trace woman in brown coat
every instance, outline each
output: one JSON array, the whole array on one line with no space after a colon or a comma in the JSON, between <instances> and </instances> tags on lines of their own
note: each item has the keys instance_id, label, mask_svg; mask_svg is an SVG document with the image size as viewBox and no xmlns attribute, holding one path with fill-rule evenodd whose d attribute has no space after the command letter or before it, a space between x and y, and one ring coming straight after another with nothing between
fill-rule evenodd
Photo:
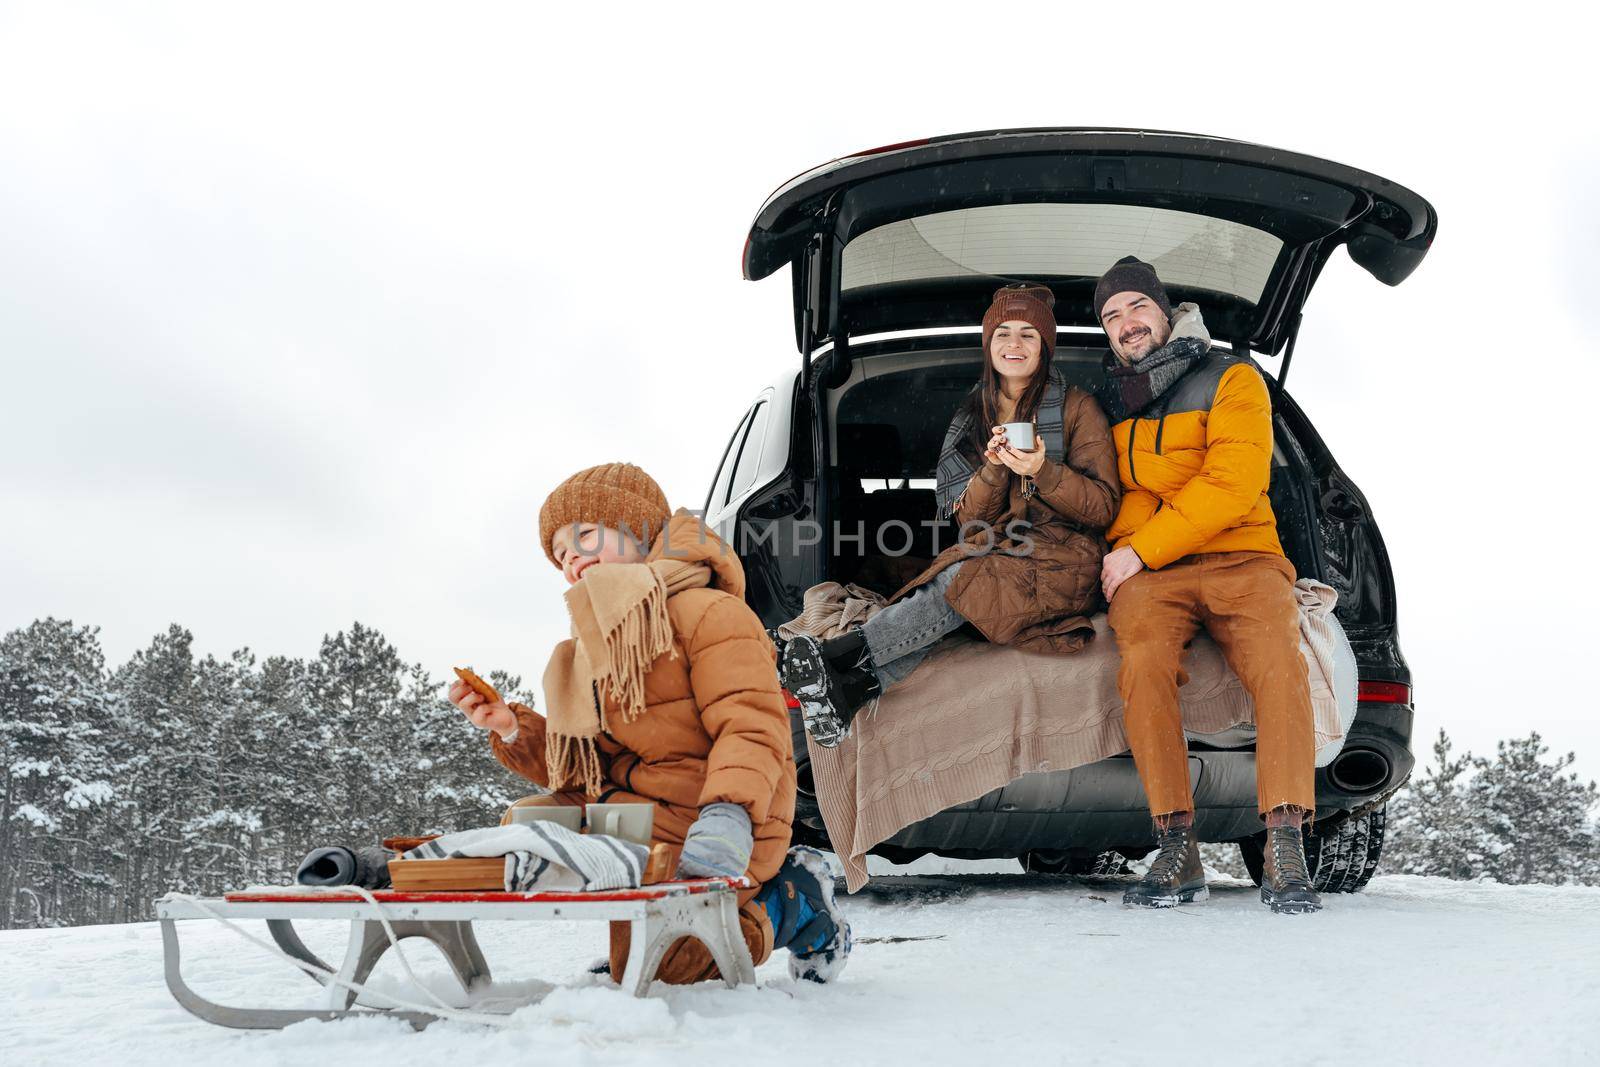
<instances>
[{"instance_id":1,"label":"woman in brown coat","mask_svg":"<svg viewBox=\"0 0 1600 1067\"><path fill-rule=\"evenodd\" d=\"M956 519L962 537L861 627L823 642L802 635L785 645L782 674L785 686L799 699L808 734L825 748L838 744L859 708L908 675L940 638L969 622L989 641L1044 652L1069 653L1081 649L1094 634L1088 616L1100 605L1099 572L1106 545L1103 533L1115 516L1121 499L1116 454L1106 417L1091 395L1067 384L1052 367L1056 329L1051 291L1043 286L1011 285L999 290L983 321L984 366L979 382L951 422L937 467L940 516ZM1007 443L1006 423L1034 423L1033 448L1025 450Z\"/></svg>"}]
</instances>

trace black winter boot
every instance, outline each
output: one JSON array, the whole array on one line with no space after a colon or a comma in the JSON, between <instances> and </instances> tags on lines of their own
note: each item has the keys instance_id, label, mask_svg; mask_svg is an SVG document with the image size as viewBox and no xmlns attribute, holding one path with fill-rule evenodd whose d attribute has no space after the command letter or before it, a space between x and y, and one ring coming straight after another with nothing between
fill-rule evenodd
<instances>
[{"instance_id":1,"label":"black winter boot","mask_svg":"<svg viewBox=\"0 0 1600 1067\"><path fill-rule=\"evenodd\" d=\"M1207 900L1209 895L1199 854L1197 838L1192 825L1157 830L1159 853L1144 876L1124 892L1123 905L1162 908Z\"/></svg>"},{"instance_id":2,"label":"black winter boot","mask_svg":"<svg viewBox=\"0 0 1600 1067\"><path fill-rule=\"evenodd\" d=\"M1315 912L1321 909L1320 897L1312 886L1305 854L1301 827L1295 826L1269 826L1263 851L1264 857L1260 894L1262 902L1268 904L1274 913L1299 914Z\"/></svg>"},{"instance_id":3,"label":"black winter boot","mask_svg":"<svg viewBox=\"0 0 1600 1067\"><path fill-rule=\"evenodd\" d=\"M781 683L800 702L804 727L809 736L823 747L835 747L847 734L857 711L882 693L882 686L873 668L864 635L858 627L844 634L821 642L804 634L787 642L782 653Z\"/></svg>"}]
</instances>

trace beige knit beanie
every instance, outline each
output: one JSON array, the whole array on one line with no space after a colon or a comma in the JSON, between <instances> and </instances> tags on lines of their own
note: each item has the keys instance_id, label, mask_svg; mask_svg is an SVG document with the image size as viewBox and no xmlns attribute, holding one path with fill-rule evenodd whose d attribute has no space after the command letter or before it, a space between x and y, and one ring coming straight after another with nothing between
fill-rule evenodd
<instances>
[{"instance_id":1,"label":"beige knit beanie","mask_svg":"<svg viewBox=\"0 0 1600 1067\"><path fill-rule=\"evenodd\" d=\"M553 539L557 530L575 523L595 523L630 533L647 547L664 528L671 514L670 506L660 486L641 468L627 463L609 463L582 470L563 481L550 495L541 508L539 522L542 545L551 563L559 567L553 548Z\"/></svg>"}]
</instances>

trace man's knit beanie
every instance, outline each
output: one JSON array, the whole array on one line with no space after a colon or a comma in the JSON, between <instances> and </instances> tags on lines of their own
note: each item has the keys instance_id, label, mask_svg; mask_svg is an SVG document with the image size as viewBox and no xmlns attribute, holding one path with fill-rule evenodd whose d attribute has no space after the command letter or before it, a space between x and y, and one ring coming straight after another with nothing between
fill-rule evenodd
<instances>
[{"instance_id":1,"label":"man's knit beanie","mask_svg":"<svg viewBox=\"0 0 1600 1067\"><path fill-rule=\"evenodd\" d=\"M1057 326L1053 310L1055 296L1046 286L1017 283L1003 287L995 292L993 302L982 319L982 350L987 356L995 329L1002 323L1008 321L1024 321L1035 327L1041 335L1044 361L1052 359L1056 342Z\"/></svg>"},{"instance_id":2,"label":"man's knit beanie","mask_svg":"<svg viewBox=\"0 0 1600 1067\"><path fill-rule=\"evenodd\" d=\"M540 536L544 550L551 563L559 567L553 548L553 538L559 529L577 523L595 523L615 529L635 538L647 548L665 527L671 513L667 498L657 483L642 468L626 463L609 463L582 470L563 481L544 502L539 515Z\"/></svg>"},{"instance_id":3,"label":"man's knit beanie","mask_svg":"<svg viewBox=\"0 0 1600 1067\"><path fill-rule=\"evenodd\" d=\"M1099 279L1094 292L1094 309L1097 319L1101 319L1104 306L1111 297L1123 292L1138 292L1150 298L1170 320L1172 313L1172 306L1165 289L1159 279L1153 266L1130 255L1119 260Z\"/></svg>"}]
</instances>

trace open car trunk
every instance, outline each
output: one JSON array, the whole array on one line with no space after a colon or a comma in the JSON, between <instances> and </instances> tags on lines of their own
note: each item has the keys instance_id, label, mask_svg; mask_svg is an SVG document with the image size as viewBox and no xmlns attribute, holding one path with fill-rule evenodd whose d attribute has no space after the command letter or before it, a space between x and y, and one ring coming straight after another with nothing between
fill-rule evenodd
<instances>
[{"instance_id":1,"label":"open car trunk","mask_svg":"<svg viewBox=\"0 0 1600 1067\"><path fill-rule=\"evenodd\" d=\"M1241 349L1277 355L1290 339L1316 276L1334 249L1343 245L1358 264L1388 285L1398 284L1418 266L1435 236L1437 215L1424 198L1382 177L1327 161L1243 142L1184 134L1120 130L1032 129L954 135L888 147L836 160L792 179L770 197L752 224L742 261L746 278L760 280L787 263L792 267L796 339L805 362L823 345L848 348L849 338L888 331L977 323L997 286L1019 279L1049 284L1055 292L1060 326L1097 326L1090 300L1095 279L1124 254L1151 261L1176 300L1200 301L1214 335Z\"/></svg>"},{"instance_id":2,"label":"open car trunk","mask_svg":"<svg viewBox=\"0 0 1600 1067\"><path fill-rule=\"evenodd\" d=\"M890 593L919 571L955 531L935 521L933 478L943 432L983 364L974 331L998 286L1019 281L1047 284L1056 294L1057 368L1076 385L1098 382L1104 342L1091 301L1094 283L1117 259L1130 254L1152 263L1175 300L1200 303L1213 338L1238 355L1281 355L1274 392L1274 451L1269 493L1283 549L1300 575L1322 579L1339 591L1338 616L1354 648L1362 682L1388 688L1361 703L1350 738L1380 771L1362 786L1318 770L1318 818L1356 810L1411 772L1409 673L1398 648L1391 567L1365 502L1283 387L1305 301L1323 266L1339 247L1382 283L1398 285L1419 265L1436 235L1437 215L1424 198L1379 176L1312 157L1224 139L1131 130L1035 129L963 134L895 145L838 159L794 178L770 197L752 224L742 266L753 281L790 265L801 373L795 412L803 469L741 513L767 530L794 516L830 529L772 602L772 623L794 616L804 589L827 577ZM904 861L929 850L952 856L1017 856L1038 849L1143 849L1150 840L1148 813L1132 759L1117 756L1078 768L1026 774L1000 789L904 828L874 850ZM1190 762L1203 840L1238 840L1258 832L1252 752L1195 742ZM805 757L797 752L801 789L795 832L810 843L827 844Z\"/></svg>"},{"instance_id":3,"label":"open car trunk","mask_svg":"<svg viewBox=\"0 0 1600 1067\"><path fill-rule=\"evenodd\" d=\"M978 324L997 287L1014 281L1043 282L1057 295L1058 353L1103 344L1091 298L1097 277L1125 254L1153 263L1174 299L1199 302L1214 339L1239 354L1284 355L1276 373L1280 400L1302 308L1321 269L1339 246L1378 280L1397 285L1419 265L1435 235L1438 216L1424 198L1380 176L1324 160L1243 142L1178 133L1087 129L1027 129L952 135L847 156L797 176L769 197L752 224L742 261L746 278L765 278L787 262L791 267L796 331L818 483L815 519L852 532L858 518L872 528L930 507L931 487L883 482L884 497L861 491L862 482L895 478L895 466L932 471L931 432L919 431L911 447L881 429L893 419L852 419L835 392L855 377L856 352L882 351L872 337L904 330L949 331L940 345ZM1302 574L1317 575L1340 589L1367 622L1387 626L1393 621L1386 575L1357 544L1350 575L1327 573L1314 494L1334 501L1350 497L1328 457L1320 453L1314 463L1332 469L1292 481L1275 468L1271 493L1287 552ZM978 377L975 346L970 367L883 396L884 411L902 405L908 418L946 425L961 394ZM815 578L848 576L870 551L830 553L826 538L811 569ZM1287 434L1282 415L1305 422L1287 403L1278 421L1279 440L1306 465L1292 438L1314 436L1306 426ZM930 531L913 521L912 556L929 549ZM903 569L875 577L875 585L892 581ZM916 347L905 338L893 342L894 352ZM1366 618L1379 603L1386 618ZM1085 362L1083 385L1096 376ZM1359 517L1359 500L1344 510ZM897 449L908 464L889 461Z\"/></svg>"}]
</instances>

